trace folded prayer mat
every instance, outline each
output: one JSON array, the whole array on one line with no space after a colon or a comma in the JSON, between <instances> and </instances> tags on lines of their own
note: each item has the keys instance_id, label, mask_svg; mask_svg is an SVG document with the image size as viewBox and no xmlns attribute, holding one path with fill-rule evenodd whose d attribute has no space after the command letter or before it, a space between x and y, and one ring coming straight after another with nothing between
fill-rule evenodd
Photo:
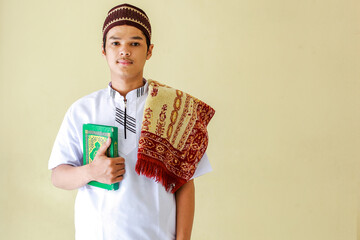
<instances>
[{"instance_id":1,"label":"folded prayer mat","mask_svg":"<svg viewBox=\"0 0 360 240\"><path fill-rule=\"evenodd\" d=\"M153 80L148 80L149 88L149 93L146 100L138 151L138 158L135 169L137 173L153 179L163 185L167 191L174 193L183 185L190 180L194 174L198 164L205 152L208 144L208 140L207 125L215 113L215 110L205 103L194 97L188 94L160 83Z\"/></svg>"}]
</instances>

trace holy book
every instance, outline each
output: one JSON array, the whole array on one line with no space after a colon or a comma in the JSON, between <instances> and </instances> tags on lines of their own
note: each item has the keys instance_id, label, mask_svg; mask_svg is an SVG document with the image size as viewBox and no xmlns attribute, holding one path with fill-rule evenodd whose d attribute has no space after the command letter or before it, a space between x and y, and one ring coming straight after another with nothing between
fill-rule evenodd
<instances>
[{"instance_id":1,"label":"holy book","mask_svg":"<svg viewBox=\"0 0 360 240\"><path fill-rule=\"evenodd\" d=\"M100 125L96 124L83 124L83 165L91 163L94 159L96 155L102 144L104 144L109 137L111 138L111 144L107 150L107 156L111 158L114 157L118 157L118 128L113 126ZM93 186L103 188L109 190L117 190L119 187L119 183L109 184L101 183L96 181L92 181L87 184Z\"/></svg>"}]
</instances>

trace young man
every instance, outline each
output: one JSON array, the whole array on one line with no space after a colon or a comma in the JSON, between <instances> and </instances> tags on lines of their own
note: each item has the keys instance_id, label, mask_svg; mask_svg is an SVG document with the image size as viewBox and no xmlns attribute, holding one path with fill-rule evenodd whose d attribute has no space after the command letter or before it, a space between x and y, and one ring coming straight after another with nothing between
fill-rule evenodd
<instances>
[{"instance_id":1,"label":"young man","mask_svg":"<svg viewBox=\"0 0 360 240\"><path fill-rule=\"evenodd\" d=\"M75 221L76 239L92 239L157 240L190 239L194 213L195 192L193 179L210 171L211 167L205 153L207 142L206 126L214 113L213 109L199 100L179 91L153 81L144 79L143 72L145 62L151 58L154 45L151 42L151 28L148 16L140 9L127 3L111 8L106 18L103 28L103 42L102 53L110 67L111 81L108 87L84 97L74 103L67 112L57 136L49 162L49 167L52 171L52 181L55 186L64 189L78 189L75 207ZM92 162L82 166L83 146L82 126L87 123L115 126L118 127L118 148L120 157L110 158L106 156L106 151L112 142L110 138L101 146ZM87 185L91 180L109 184L119 182L120 186L115 192ZM166 104L170 99L172 104Z\"/></svg>"}]
</instances>

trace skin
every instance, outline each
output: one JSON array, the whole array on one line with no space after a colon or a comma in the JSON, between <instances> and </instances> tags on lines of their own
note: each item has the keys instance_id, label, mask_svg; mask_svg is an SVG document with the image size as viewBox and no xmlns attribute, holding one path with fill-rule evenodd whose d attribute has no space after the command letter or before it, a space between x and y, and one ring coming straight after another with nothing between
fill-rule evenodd
<instances>
[{"instance_id":1,"label":"skin","mask_svg":"<svg viewBox=\"0 0 360 240\"><path fill-rule=\"evenodd\" d=\"M176 212L177 216L176 221L176 240L191 240L191 235L193 223L195 207L195 190L194 181L190 179L190 181L183 185L180 189L176 191L175 195L176 201Z\"/></svg>"},{"instance_id":2,"label":"skin","mask_svg":"<svg viewBox=\"0 0 360 240\"><path fill-rule=\"evenodd\" d=\"M120 93L126 100L126 93L143 86L143 72L146 61L151 58L154 45L147 46L146 42L146 38L142 31L134 27L125 25L122 25L111 28L106 37L105 50L102 45L102 54L106 60L109 66L112 85L112 88ZM125 167L126 161L123 157L109 158L106 155L106 149L110 146L111 142L110 137L107 142L102 145L96 155L92 163L78 167L64 164L57 167L52 170L52 184L59 188L69 190L77 189L85 185L91 181L96 181L109 184L122 181L125 173ZM176 240L190 240L194 216L195 200L195 191L194 182L191 180L180 188L175 194L177 211L176 224Z\"/></svg>"},{"instance_id":3,"label":"skin","mask_svg":"<svg viewBox=\"0 0 360 240\"><path fill-rule=\"evenodd\" d=\"M142 31L132 26L120 25L122 26L116 26L109 30L106 41L106 52L102 47L102 53L108 64L110 71L112 86L118 92L125 97L128 92L139 87L143 86L143 71L145 62L151 58L154 45L152 43L147 50L146 38Z\"/></svg>"}]
</instances>

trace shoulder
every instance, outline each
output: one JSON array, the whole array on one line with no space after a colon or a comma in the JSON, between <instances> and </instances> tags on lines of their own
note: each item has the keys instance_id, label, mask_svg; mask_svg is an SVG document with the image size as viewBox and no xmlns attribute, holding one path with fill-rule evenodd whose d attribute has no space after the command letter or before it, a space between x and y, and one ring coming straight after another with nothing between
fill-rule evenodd
<instances>
[{"instance_id":1,"label":"shoulder","mask_svg":"<svg viewBox=\"0 0 360 240\"><path fill-rule=\"evenodd\" d=\"M108 104L110 97L108 93L108 89L102 89L97 91L80 98L80 99L76 100L68 109L66 115L69 119L77 119L92 115L98 108Z\"/></svg>"},{"instance_id":2,"label":"shoulder","mask_svg":"<svg viewBox=\"0 0 360 240\"><path fill-rule=\"evenodd\" d=\"M87 95L75 101L72 105L72 107L75 107L81 105L88 104L94 102L96 102L102 99L106 99L108 96L109 98L108 89L102 89Z\"/></svg>"},{"instance_id":3,"label":"shoulder","mask_svg":"<svg viewBox=\"0 0 360 240\"><path fill-rule=\"evenodd\" d=\"M82 97L74 102L70 107L69 110L70 111L86 108L88 108L94 105L94 104L98 104L105 100L106 100L110 97L108 93L108 89L102 89L97 91Z\"/></svg>"}]
</instances>

